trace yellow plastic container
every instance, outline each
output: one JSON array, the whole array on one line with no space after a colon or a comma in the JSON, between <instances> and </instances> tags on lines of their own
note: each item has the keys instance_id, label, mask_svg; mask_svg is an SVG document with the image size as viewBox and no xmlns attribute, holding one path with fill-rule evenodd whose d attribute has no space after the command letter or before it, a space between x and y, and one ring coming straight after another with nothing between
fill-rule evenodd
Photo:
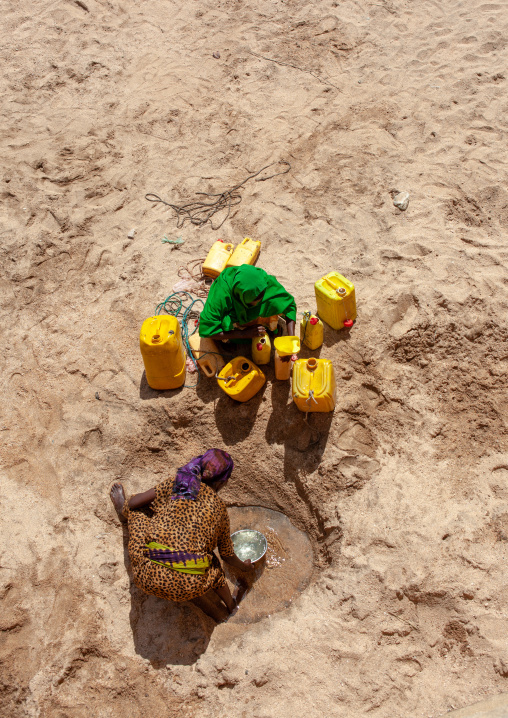
<instances>
[{"instance_id":1,"label":"yellow plastic container","mask_svg":"<svg viewBox=\"0 0 508 718\"><path fill-rule=\"evenodd\" d=\"M293 364L298 358L296 354L292 355L290 359L283 361L278 351L276 349L274 358L275 378L278 380L289 380ZM286 354L285 357L290 356Z\"/></svg>"},{"instance_id":2,"label":"yellow plastic container","mask_svg":"<svg viewBox=\"0 0 508 718\"><path fill-rule=\"evenodd\" d=\"M332 272L327 275L315 283L315 292L317 303L317 310L319 317L334 329L341 329L345 326L351 326L351 322L356 319L356 308L355 289L353 284L337 272Z\"/></svg>"},{"instance_id":3,"label":"yellow plastic container","mask_svg":"<svg viewBox=\"0 0 508 718\"><path fill-rule=\"evenodd\" d=\"M274 343L275 348L278 353L281 357L296 354L300 351L300 339L295 336L284 336L275 338Z\"/></svg>"},{"instance_id":4,"label":"yellow plastic container","mask_svg":"<svg viewBox=\"0 0 508 718\"><path fill-rule=\"evenodd\" d=\"M313 315L309 312L305 312L300 323L300 336L301 342L311 350L316 350L323 344L324 336L324 329L322 321L315 315Z\"/></svg>"},{"instance_id":5,"label":"yellow plastic container","mask_svg":"<svg viewBox=\"0 0 508 718\"><path fill-rule=\"evenodd\" d=\"M270 363L271 351L271 342L269 337L266 333L263 337L254 337L252 340L252 357L254 362L258 365L264 365Z\"/></svg>"},{"instance_id":6,"label":"yellow plastic container","mask_svg":"<svg viewBox=\"0 0 508 718\"><path fill-rule=\"evenodd\" d=\"M183 385L185 381L186 371L186 358L181 336L180 327L177 319L173 316L164 315L147 318L143 323L140 334L140 347L144 363L147 381L149 386L154 389L161 390L175 389Z\"/></svg>"},{"instance_id":7,"label":"yellow plastic container","mask_svg":"<svg viewBox=\"0 0 508 718\"><path fill-rule=\"evenodd\" d=\"M233 399L241 402L245 402L252 398L262 387L266 380L265 376L261 370L248 359L241 356L232 359L220 372L217 378L219 386Z\"/></svg>"},{"instance_id":8,"label":"yellow plastic container","mask_svg":"<svg viewBox=\"0 0 508 718\"><path fill-rule=\"evenodd\" d=\"M245 264L253 265L256 261L259 255L262 242L253 240L249 238L245 238L235 249L232 255L227 262L227 267L238 266Z\"/></svg>"},{"instance_id":9,"label":"yellow plastic container","mask_svg":"<svg viewBox=\"0 0 508 718\"><path fill-rule=\"evenodd\" d=\"M226 243L219 238L212 246L202 266L202 273L215 279L223 270L228 265L228 261L233 253L234 245L230 243Z\"/></svg>"},{"instance_id":10,"label":"yellow plastic container","mask_svg":"<svg viewBox=\"0 0 508 718\"><path fill-rule=\"evenodd\" d=\"M197 331L187 338L193 355L203 372L207 377L212 378L224 367L225 363L216 344L212 339L205 337L200 337Z\"/></svg>"},{"instance_id":11,"label":"yellow plastic container","mask_svg":"<svg viewBox=\"0 0 508 718\"><path fill-rule=\"evenodd\" d=\"M299 410L303 412L329 412L334 410L336 401L336 386L333 365L331 361L327 359L310 358L297 360L293 366L292 389L293 400Z\"/></svg>"}]
</instances>

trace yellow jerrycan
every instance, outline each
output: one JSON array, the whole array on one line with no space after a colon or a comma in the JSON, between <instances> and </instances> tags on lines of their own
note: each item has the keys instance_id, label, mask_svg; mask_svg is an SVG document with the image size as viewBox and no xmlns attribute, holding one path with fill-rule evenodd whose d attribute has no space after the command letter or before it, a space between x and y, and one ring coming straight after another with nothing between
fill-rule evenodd
<instances>
[{"instance_id":1,"label":"yellow jerrycan","mask_svg":"<svg viewBox=\"0 0 508 718\"><path fill-rule=\"evenodd\" d=\"M225 241L219 238L212 246L202 266L202 273L212 278L216 278L223 270L227 265L228 261L233 253L234 246L233 244L224 242Z\"/></svg>"},{"instance_id":2,"label":"yellow jerrycan","mask_svg":"<svg viewBox=\"0 0 508 718\"><path fill-rule=\"evenodd\" d=\"M305 312L300 323L300 336L301 342L311 350L316 350L323 344L324 336L324 329L322 321L315 315L311 315L311 312Z\"/></svg>"},{"instance_id":3,"label":"yellow jerrycan","mask_svg":"<svg viewBox=\"0 0 508 718\"><path fill-rule=\"evenodd\" d=\"M186 373L186 359L184 347L182 341L179 323L176 317L163 315L147 318L142 325L140 335L140 346L145 368L147 383L152 389L165 390L178 388L184 384Z\"/></svg>"},{"instance_id":4,"label":"yellow jerrycan","mask_svg":"<svg viewBox=\"0 0 508 718\"><path fill-rule=\"evenodd\" d=\"M253 265L256 261L259 255L261 246L261 242L246 237L235 249L232 255L227 262L227 267L238 266L245 264Z\"/></svg>"},{"instance_id":5,"label":"yellow jerrycan","mask_svg":"<svg viewBox=\"0 0 508 718\"><path fill-rule=\"evenodd\" d=\"M207 377L212 378L224 367L225 363L216 344L212 339L205 337L200 337L198 331L187 338L193 355L203 372Z\"/></svg>"},{"instance_id":6,"label":"yellow jerrycan","mask_svg":"<svg viewBox=\"0 0 508 718\"><path fill-rule=\"evenodd\" d=\"M296 361L293 368L292 387L293 400L299 410L303 412L329 412L334 410L336 401L336 386L333 365L329 359L317 359L312 357L308 359L300 359Z\"/></svg>"},{"instance_id":7,"label":"yellow jerrycan","mask_svg":"<svg viewBox=\"0 0 508 718\"><path fill-rule=\"evenodd\" d=\"M227 363L219 373L217 380L220 387L233 399L240 402L245 402L252 398L262 387L266 380L265 376L261 370L248 359L241 356L233 358L228 364Z\"/></svg>"},{"instance_id":8,"label":"yellow jerrycan","mask_svg":"<svg viewBox=\"0 0 508 718\"><path fill-rule=\"evenodd\" d=\"M284 336L275 338L274 342L275 350L275 377L279 380L288 380L290 377L292 367L297 358L297 355L300 350L300 340L295 336ZM287 357L291 357L289 361L282 361L282 357Z\"/></svg>"},{"instance_id":9,"label":"yellow jerrycan","mask_svg":"<svg viewBox=\"0 0 508 718\"><path fill-rule=\"evenodd\" d=\"M357 315L356 310L355 289L353 284L348 280L337 272L331 272L319 280L315 284L315 292L317 303L317 310L319 317L334 329L350 328Z\"/></svg>"},{"instance_id":10,"label":"yellow jerrycan","mask_svg":"<svg viewBox=\"0 0 508 718\"><path fill-rule=\"evenodd\" d=\"M252 340L252 360L258 365L268 364L270 362L271 352L271 344L269 336L266 334L260 337L254 337Z\"/></svg>"}]
</instances>

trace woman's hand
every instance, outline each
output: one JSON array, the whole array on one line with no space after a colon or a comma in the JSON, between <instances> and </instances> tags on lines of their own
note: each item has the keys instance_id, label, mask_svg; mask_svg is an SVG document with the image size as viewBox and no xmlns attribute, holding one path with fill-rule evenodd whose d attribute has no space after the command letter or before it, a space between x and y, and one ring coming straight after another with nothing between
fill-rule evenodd
<instances>
[{"instance_id":1,"label":"woman's hand","mask_svg":"<svg viewBox=\"0 0 508 718\"><path fill-rule=\"evenodd\" d=\"M266 332L266 327L259 325L254 325L256 326L249 327L243 330L242 331L242 336L252 338L265 336Z\"/></svg>"},{"instance_id":2,"label":"woman's hand","mask_svg":"<svg viewBox=\"0 0 508 718\"><path fill-rule=\"evenodd\" d=\"M236 329L211 336L210 338L216 341L224 341L232 339L242 339L247 338L260 337L266 334L266 327L258 325L248 327L245 329Z\"/></svg>"},{"instance_id":3,"label":"woman's hand","mask_svg":"<svg viewBox=\"0 0 508 718\"><path fill-rule=\"evenodd\" d=\"M236 556L236 554L231 555L233 556L223 557L222 556L222 560L233 568L240 571L249 573L252 572L255 568L250 559L243 561Z\"/></svg>"}]
</instances>

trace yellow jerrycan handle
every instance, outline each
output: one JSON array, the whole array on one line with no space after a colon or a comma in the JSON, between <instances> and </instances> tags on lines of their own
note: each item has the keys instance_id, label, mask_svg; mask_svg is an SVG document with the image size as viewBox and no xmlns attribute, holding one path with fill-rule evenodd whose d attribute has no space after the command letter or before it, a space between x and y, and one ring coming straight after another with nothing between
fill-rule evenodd
<instances>
[{"instance_id":1,"label":"yellow jerrycan handle","mask_svg":"<svg viewBox=\"0 0 508 718\"><path fill-rule=\"evenodd\" d=\"M347 294L347 290L343 287L339 286L340 282L336 279L335 282L333 277L325 277L324 279L326 283L328 283L340 296L344 296Z\"/></svg>"},{"instance_id":2,"label":"yellow jerrycan handle","mask_svg":"<svg viewBox=\"0 0 508 718\"><path fill-rule=\"evenodd\" d=\"M161 319L159 318L157 322L157 326L152 328L152 333L150 337L150 339L151 343L155 344L160 343L161 339L160 333L161 331Z\"/></svg>"}]
</instances>

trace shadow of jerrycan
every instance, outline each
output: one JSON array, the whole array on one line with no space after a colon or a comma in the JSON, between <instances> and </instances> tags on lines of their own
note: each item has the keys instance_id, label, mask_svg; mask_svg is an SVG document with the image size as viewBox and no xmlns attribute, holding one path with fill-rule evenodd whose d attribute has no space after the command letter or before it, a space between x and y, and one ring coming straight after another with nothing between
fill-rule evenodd
<instances>
[{"instance_id":1,"label":"shadow of jerrycan","mask_svg":"<svg viewBox=\"0 0 508 718\"><path fill-rule=\"evenodd\" d=\"M147 382L152 389L165 390L178 388L184 384L186 373L186 359L178 320L173 316L154 316L146 319L143 323L140 334L140 348L144 363Z\"/></svg>"},{"instance_id":2,"label":"shadow of jerrycan","mask_svg":"<svg viewBox=\"0 0 508 718\"><path fill-rule=\"evenodd\" d=\"M222 368L217 377L217 381L222 390L233 399L240 402L245 402L252 398L264 385L266 378L261 369L248 359L240 356L234 358Z\"/></svg>"}]
</instances>

